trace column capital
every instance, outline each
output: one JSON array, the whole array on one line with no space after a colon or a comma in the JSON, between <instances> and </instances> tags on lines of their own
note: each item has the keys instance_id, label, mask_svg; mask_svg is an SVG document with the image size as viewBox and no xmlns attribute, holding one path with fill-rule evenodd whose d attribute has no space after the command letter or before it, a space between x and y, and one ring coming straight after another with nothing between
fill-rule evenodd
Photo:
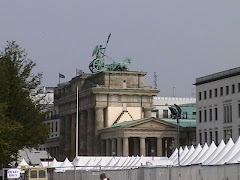
<instances>
[{"instance_id":1,"label":"column capital","mask_svg":"<svg viewBox=\"0 0 240 180\"><path fill-rule=\"evenodd\" d=\"M143 110L146 111L152 111L153 109L153 107L143 107Z\"/></svg>"},{"instance_id":2,"label":"column capital","mask_svg":"<svg viewBox=\"0 0 240 180\"><path fill-rule=\"evenodd\" d=\"M104 107L95 106L94 108L91 108L97 110L106 108Z\"/></svg>"}]
</instances>

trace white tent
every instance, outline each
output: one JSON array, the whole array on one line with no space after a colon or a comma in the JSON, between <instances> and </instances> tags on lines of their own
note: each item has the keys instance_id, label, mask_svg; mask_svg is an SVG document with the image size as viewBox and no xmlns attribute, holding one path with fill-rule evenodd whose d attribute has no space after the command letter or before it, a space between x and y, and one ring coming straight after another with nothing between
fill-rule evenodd
<instances>
[{"instance_id":1,"label":"white tent","mask_svg":"<svg viewBox=\"0 0 240 180\"><path fill-rule=\"evenodd\" d=\"M64 162L59 166L63 168L68 167L73 167L73 165L68 159L67 157Z\"/></svg>"},{"instance_id":2,"label":"white tent","mask_svg":"<svg viewBox=\"0 0 240 180\"><path fill-rule=\"evenodd\" d=\"M200 144L199 143L197 147L193 152L186 160L181 163L183 165L189 165L191 161L195 158L196 158L197 155L201 152L202 148Z\"/></svg>"},{"instance_id":3,"label":"white tent","mask_svg":"<svg viewBox=\"0 0 240 180\"><path fill-rule=\"evenodd\" d=\"M216 165L218 161L219 161L227 154L229 150L233 147L234 143L231 138L230 138L227 144L226 145L216 157L206 165Z\"/></svg>"},{"instance_id":4,"label":"white tent","mask_svg":"<svg viewBox=\"0 0 240 180\"><path fill-rule=\"evenodd\" d=\"M222 150L225 146L225 144L223 140L222 139L219 145L215 150L215 151L201 164L206 165L212 161Z\"/></svg>"},{"instance_id":5,"label":"white tent","mask_svg":"<svg viewBox=\"0 0 240 180\"><path fill-rule=\"evenodd\" d=\"M197 162L192 162L192 164L200 164L204 162L216 149L217 148L214 142L214 140L211 145L209 147L201 156L198 160L195 161ZM207 145L206 142L205 145Z\"/></svg>"},{"instance_id":6,"label":"white tent","mask_svg":"<svg viewBox=\"0 0 240 180\"><path fill-rule=\"evenodd\" d=\"M207 144L208 143L205 143L202 149L198 154L189 164L193 164L199 160L206 152L209 148Z\"/></svg>"},{"instance_id":7,"label":"white tent","mask_svg":"<svg viewBox=\"0 0 240 180\"><path fill-rule=\"evenodd\" d=\"M52 162L50 163L49 167L55 168L60 166L63 162L56 162L58 161L54 158Z\"/></svg>"},{"instance_id":8,"label":"white tent","mask_svg":"<svg viewBox=\"0 0 240 180\"><path fill-rule=\"evenodd\" d=\"M222 159L215 164L221 165L219 164L223 164L227 162L234 156L235 156L240 149L240 136L236 142L232 147Z\"/></svg>"},{"instance_id":9,"label":"white tent","mask_svg":"<svg viewBox=\"0 0 240 180\"><path fill-rule=\"evenodd\" d=\"M175 157L174 156L178 154L178 149L177 147L169 158L169 160L171 160Z\"/></svg>"},{"instance_id":10,"label":"white tent","mask_svg":"<svg viewBox=\"0 0 240 180\"><path fill-rule=\"evenodd\" d=\"M188 152L182 160L181 158L180 164L182 164L182 162L183 162L191 156L191 155L195 150L194 146L192 145L189 150Z\"/></svg>"},{"instance_id":11,"label":"white tent","mask_svg":"<svg viewBox=\"0 0 240 180\"><path fill-rule=\"evenodd\" d=\"M180 162L181 162L181 161L186 155L189 151L188 147L186 145L185 147L182 153L181 153L179 158ZM178 163L178 154L176 157L176 159L177 160L173 161L174 166L175 165L179 164Z\"/></svg>"},{"instance_id":12,"label":"white tent","mask_svg":"<svg viewBox=\"0 0 240 180\"><path fill-rule=\"evenodd\" d=\"M230 164L235 163L239 163L240 161L240 150L234 155L236 156L234 156L226 163Z\"/></svg>"},{"instance_id":13,"label":"white tent","mask_svg":"<svg viewBox=\"0 0 240 180\"><path fill-rule=\"evenodd\" d=\"M177 154L176 152L173 156L172 155L170 160L173 162L178 158L178 151L177 149ZM184 151L183 150L182 147L180 147L179 155L180 154ZM187 148L188 149L186 145L185 148Z\"/></svg>"},{"instance_id":14,"label":"white tent","mask_svg":"<svg viewBox=\"0 0 240 180\"><path fill-rule=\"evenodd\" d=\"M19 164L18 163L18 167L22 168L20 167L22 166L28 167L29 166L27 162L26 162L24 158L23 158Z\"/></svg>"}]
</instances>

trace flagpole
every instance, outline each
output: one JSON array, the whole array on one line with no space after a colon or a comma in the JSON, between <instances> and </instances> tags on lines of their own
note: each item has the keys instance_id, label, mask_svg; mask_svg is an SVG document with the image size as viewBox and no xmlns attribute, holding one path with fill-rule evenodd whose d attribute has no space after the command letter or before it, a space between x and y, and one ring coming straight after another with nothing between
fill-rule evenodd
<instances>
[{"instance_id":1,"label":"flagpole","mask_svg":"<svg viewBox=\"0 0 240 180\"><path fill-rule=\"evenodd\" d=\"M59 86L60 84L60 72L59 74Z\"/></svg>"},{"instance_id":2,"label":"flagpole","mask_svg":"<svg viewBox=\"0 0 240 180\"><path fill-rule=\"evenodd\" d=\"M78 155L78 116L79 114L78 115L79 111L78 105L79 107L78 102L78 87L77 85L77 89L76 96L77 99L76 104L77 102L76 107L77 107L76 112L76 158Z\"/></svg>"}]
</instances>

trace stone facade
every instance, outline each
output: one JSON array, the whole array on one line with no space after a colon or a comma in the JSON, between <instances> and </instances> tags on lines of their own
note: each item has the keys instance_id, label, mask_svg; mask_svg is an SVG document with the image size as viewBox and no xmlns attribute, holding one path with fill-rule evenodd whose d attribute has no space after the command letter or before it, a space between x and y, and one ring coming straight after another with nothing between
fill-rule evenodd
<instances>
[{"instance_id":1,"label":"stone facade","mask_svg":"<svg viewBox=\"0 0 240 180\"><path fill-rule=\"evenodd\" d=\"M209 145L213 140L217 145L223 139L226 143L231 136L234 142L236 141L240 134L240 67L232 69L228 70L202 77L196 79L197 103L197 142L202 144L206 141Z\"/></svg>"},{"instance_id":2,"label":"stone facade","mask_svg":"<svg viewBox=\"0 0 240 180\"><path fill-rule=\"evenodd\" d=\"M152 117L165 118L169 118L171 117L171 113L169 109L169 107L173 106L175 104L179 105L192 104L196 104L196 98L190 98L172 97L153 97L153 106L154 108L152 113Z\"/></svg>"},{"instance_id":3,"label":"stone facade","mask_svg":"<svg viewBox=\"0 0 240 180\"><path fill-rule=\"evenodd\" d=\"M75 147L76 117L77 112L76 97L78 86L79 92L79 120L78 118L79 126L79 150L78 155L101 155L101 137L99 133L102 129L113 125L113 124L145 118L151 117L153 96L157 95L158 91L148 86L144 86L144 80L145 72L125 72L106 71L95 74L83 74L72 79L69 83L61 84L56 88L54 93L55 103L59 110L60 124L60 149L59 147L60 160L62 160L66 157L72 159L76 156ZM123 146L127 144L127 140L121 143L116 141L112 142L112 144L119 144L119 146Z\"/></svg>"},{"instance_id":4,"label":"stone facade","mask_svg":"<svg viewBox=\"0 0 240 180\"><path fill-rule=\"evenodd\" d=\"M114 155L119 156L142 156L170 156L175 148L177 147L178 136L177 131L177 125L173 124L157 118L152 117L138 120L130 121L126 122L118 123L110 127L107 127L101 130L100 129L101 139L101 155L106 156L110 156ZM195 136L195 127L180 127L180 146L191 145L193 142L189 140Z\"/></svg>"}]
</instances>

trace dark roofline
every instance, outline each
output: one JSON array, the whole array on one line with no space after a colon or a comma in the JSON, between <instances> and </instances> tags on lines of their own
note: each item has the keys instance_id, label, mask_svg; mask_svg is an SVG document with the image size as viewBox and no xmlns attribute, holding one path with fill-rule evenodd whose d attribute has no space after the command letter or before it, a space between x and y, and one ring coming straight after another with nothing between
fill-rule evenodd
<instances>
[{"instance_id":1,"label":"dark roofline","mask_svg":"<svg viewBox=\"0 0 240 180\"><path fill-rule=\"evenodd\" d=\"M201 77L196 79L196 83L192 85L199 85L215 81L231 77L235 76L240 75L240 67L236 67L238 68L235 68L223 71L216 73L211 74L206 76Z\"/></svg>"}]
</instances>

